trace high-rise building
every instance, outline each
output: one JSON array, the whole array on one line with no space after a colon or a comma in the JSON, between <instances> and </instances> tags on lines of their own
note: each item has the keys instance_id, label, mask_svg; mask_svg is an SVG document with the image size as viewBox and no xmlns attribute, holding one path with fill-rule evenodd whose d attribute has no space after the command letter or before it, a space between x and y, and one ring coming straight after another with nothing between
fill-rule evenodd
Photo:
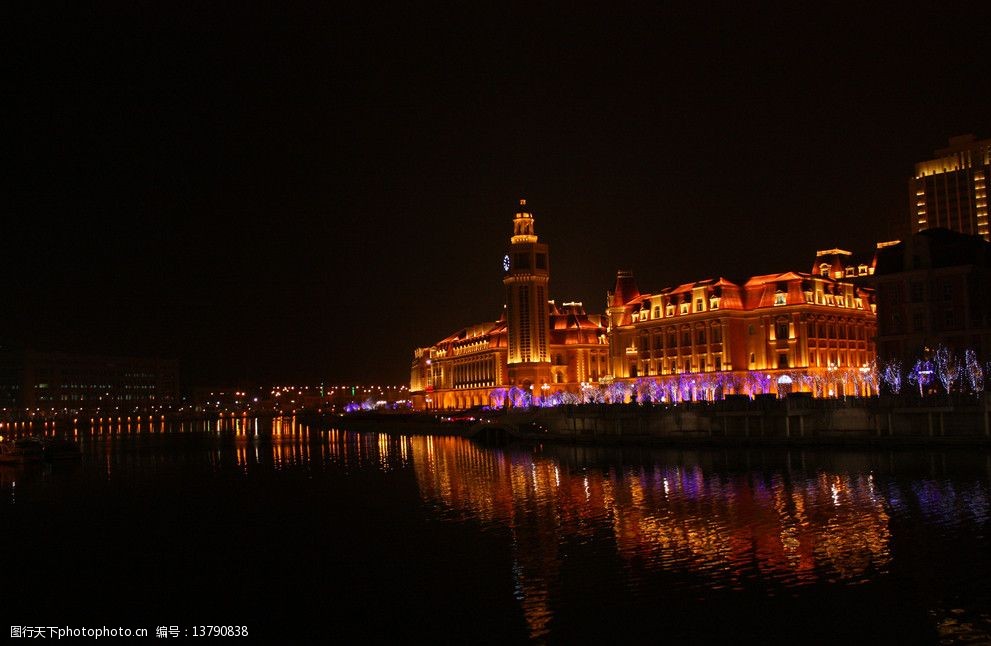
<instances>
[{"instance_id":1,"label":"high-rise building","mask_svg":"<svg viewBox=\"0 0 991 646\"><path fill-rule=\"evenodd\" d=\"M935 151L933 159L915 164L915 176L909 180L909 191L911 222L910 231L914 233L931 228L945 228L962 233L981 236L987 241L991 241L991 231L989 227L987 189L991 176L991 139L976 140L974 135L965 135L950 138L948 147Z\"/></svg>"},{"instance_id":2,"label":"high-rise building","mask_svg":"<svg viewBox=\"0 0 991 646\"><path fill-rule=\"evenodd\" d=\"M966 235L936 227L915 235L902 242L879 249L874 277L878 307L878 353L881 358L909 360L925 356L942 344L962 354L966 349L974 350L983 359L991 358L991 245L978 236Z\"/></svg>"}]
</instances>

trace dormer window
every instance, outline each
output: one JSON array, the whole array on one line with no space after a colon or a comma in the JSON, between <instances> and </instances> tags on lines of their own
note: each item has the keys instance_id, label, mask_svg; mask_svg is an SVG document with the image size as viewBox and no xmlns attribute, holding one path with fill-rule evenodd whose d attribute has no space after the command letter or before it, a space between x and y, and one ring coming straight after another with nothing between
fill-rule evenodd
<instances>
[{"instance_id":1,"label":"dormer window","mask_svg":"<svg viewBox=\"0 0 991 646\"><path fill-rule=\"evenodd\" d=\"M714 298L710 298L710 302L709 309L711 310L715 310L719 309L719 305L720 299L717 297L712 297Z\"/></svg>"},{"instance_id":2,"label":"dormer window","mask_svg":"<svg viewBox=\"0 0 991 646\"><path fill-rule=\"evenodd\" d=\"M675 308L673 304L668 304L666 308L666 317L670 317L674 316L675 310Z\"/></svg>"},{"instance_id":3,"label":"dormer window","mask_svg":"<svg viewBox=\"0 0 991 646\"><path fill-rule=\"evenodd\" d=\"M680 311L681 314L688 314L689 312L689 307L690 307L689 303L686 302L681 304Z\"/></svg>"},{"instance_id":4,"label":"dormer window","mask_svg":"<svg viewBox=\"0 0 991 646\"><path fill-rule=\"evenodd\" d=\"M851 266L852 267L846 267L845 270L845 274L847 277L851 277L855 276L855 268Z\"/></svg>"},{"instance_id":5,"label":"dormer window","mask_svg":"<svg viewBox=\"0 0 991 646\"><path fill-rule=\"evenodd\" d=\"M862 264L858 266L858 275L863 276L868 275L868 268L866 265Z\"/></svg>"},{"instance_id":6,"label":"dormer window","mask_svg":"<svg viewBox=\"0 0 991 646\"><path fill-rule=\"evenodd\" d=\"M819 267L820 271L820 275L825 276L829 276L830 265L827 263L822 263Z\"/></svg>"},{"instance_id":7,"label":"dormer window","mask_svg":"<svg viewBox=\"0 0 991 646\"><path fill-rule=\"evenodd\" d=\"M786 296L784 292L779 290L775 293L774 302L774 306L782 305L786 305Z\"/></svg>"},{"instance_id":8,"label":"dormer window","mask_svg":"<svg viewBox=\"0 0 991 646\"><path fill-rule=\"evenodd\" d=\"M704 299L702 298L697 298L695 301L695 310L696 312L700 312L704 310Z\"/></svg>"}]
</instances>

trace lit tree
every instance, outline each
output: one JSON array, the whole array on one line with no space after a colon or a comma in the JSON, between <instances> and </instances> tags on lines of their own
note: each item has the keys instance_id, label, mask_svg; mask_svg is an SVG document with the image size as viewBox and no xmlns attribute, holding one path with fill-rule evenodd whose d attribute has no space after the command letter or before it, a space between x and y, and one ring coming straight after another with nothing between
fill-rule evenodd
<instances>
[{"instance_id":1,"label":"lit tree","mask_svg":"<svg viewBox=\"0 0 991 646\"><path fill-rule=\"evenodd\" d=\"M747 378L748 384L752 395L768 393L771 379L769 374L763 373L759 371L749 371Z\"/></svg>"},{"instance_id":2,"label":"lit tree","mask_svg":"<svg viewBox=\"0 0 991 646\"><path fill-rule=\"evenodd\" d=\"M489 396L493 408L500 409L504 407L507 396L507 390L504 388L497 388L490 391Z\"/></svg>"},{"instance_id":3,"label":"lit tree","mask_svg":"<svg viewBox=\"0 0 991 646\"><path fill-rule=\"evenodd\" d=\"M924 389L932 382L933 368L931 362L924 359L918 359L908 374L908 381L919 388L920 397L924 396Z\"/></svg>"},{"instance_id":4,"label":"lit tree","mask_svg":"<svg viewBox=\"0 0 991 646\"><path fill-rule=\"evenodd\" d=\"M878 389L879 379L878 367L876 359L872 359L866 366L866 370L862 369L859 372L861 382L866 388L868 394L872 392L876 393Z\"/></svg>"},{"instance_id":5,"label":"lit tree","mask_svg":"<svg viewBox=\"0 0 991 646\"><path fill-rule=\"evenodd\" d=\"M581 390L581 400L585 403L604 403L604 394L603 389L596 384L587 383L582 385Z\"/></svg>"},{"instance_id":6,"label":"lit tree","mask_svg":"<svg viewBox=\"0 0 991 646\"><path fill-rule=\"evenodd\" d=\"M890 359L884 363L881 371L882 377L889 390L896 395L900 394L903 381L903 371L901 359Z\"/></svg>"},{"instance_id":7,"label":"lit tree","mask_svg":"<svg viewBox=\"0 0 991 646\"><path fill-rule=\"evenodd\" d=\"M579 396L571 392L563 391L560 394L560 403L566 405L572 405L580 403L580 399Z\"/></svg>"},{"instance_id":8,"label":"lit tree","mask_svg":"<svg viewBox=\"0 0 991 646\"><path fill-rule=\"evenodd\" d=\"M824 397L828 380L828 375L826 370L817 366L816 368L810 368L802 380L809 385L810 389L815 397Z\"/></svg>"},{"instance_id":9,"label":"lit tree","mask_svg":"<svg viewBox=\"0 0 991 646\"><path fill-rule=\"evenodd\" d=\"M697 383L701 391L701 398L708 401L714 399L714 392L718 384L718 382L715 374L711 373L701 373L698 377Z\"/></svg>"},{"instance_id":10,"label":"lit tree","mask_svg":"<svg viewBox=\"0 0 991 646\"><path fill-rule=\"evenodd\" d=\"M732 394L740 394L740 392L743 388L743 380L737 375L733 373L720 373L717 379L723 390L723 396L726 396L728 390L732 390Z\"/></svg>"},{"instance_id":11,"label":"lit tree","mask_svg":"<svg viewBox=\"0 0 991 646\"><path fill-rule=\"evenodd\" d=\"M528 397L529 393L525 390L514 385L509 391L510 405L514 407L524 407L529 404Z\"/></svg>"},{"instance_id":12,"label":"lit tree","mask_svg":"<svg viewBox=\"0 0 991 646\"><path fill-rule=\"evenodd\" d=\"M639 378L632 384L631 392L636 402L641 404L649 402L651 398L650 393L650 388L649 384L651 380L646 378Z\"/></svg>"},{"instance_id":13,"label":"lit tree","mask_svg":"<svg viewBox=\"0 0 991 646\"><path fill-rule=\"evenodd\" d=\"M960 378L961 366L960 362L956 354L947 346L941 345L937 350L935 354L935 360L936 372L948 395L952 390L954 383Z\"/></svg>"},{"instance_id":14,"label":"lit tree","mask_svg":"<svg viewBox=\"0 0 991 646\"><path fill-rule=\"evenodd\" d=\"M964 376L971 391L975 394L979 395L984 392L985 382L985 371L977 357L976 352L971 349L966 349L964 356Z\"/></svg>"},{"instance_id":15,"label":"lit tree","mask_svg":"<svg viewBox=\"0 0 991 646\"><path fill-rule=\"evenodd\" d=\"M658 381L657 379L650 379L647 383L647 394L651 402L659 402L663 400L664 396L664 389Z\"/></svg>"},{"instance_id":16,"label":"lit tree","mask_svg":"<svg viewBox=\"0 0 991 646\"><path fill-rule=\"evenodd\" d=\"M681 401L691 401L692 397L692 390L695 383L694 375L689 373L680 373L677 378L677 385L678 399Z\"/></svg>"},{"instance_id":17,"label":"lit tree","mask_svg":"<svg viewBox=\"0 0 991 646\"><path fill-rule=\"evenodd\" d=\"M608 395L611 403L625 403L629 392L629 388L625 382L613 381L607 388Z\"/></svg>"}]
</instances>

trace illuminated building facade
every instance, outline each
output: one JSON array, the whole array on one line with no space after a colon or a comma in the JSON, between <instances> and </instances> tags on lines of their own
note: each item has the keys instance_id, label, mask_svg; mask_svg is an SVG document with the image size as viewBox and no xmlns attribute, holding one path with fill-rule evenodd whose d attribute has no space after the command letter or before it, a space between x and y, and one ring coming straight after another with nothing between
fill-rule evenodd
<instances>
[{"instance_id":1,"label":"illuminated building facade","mask_svg":"<svg viewBox=\"0 0 991 646\"><path fill-rule=\"evenodd\" d=\"M914 233L930 228L946 228L962 233L981 236L985 241L991 241L991 231L988 220L988 185L991 180L991 138L977 141L972 134L950 138L948 147L934 152L936 158L916 164L914 177L909 180L909 191L911 223L910 231Z\"/></svg>"},{"instance_id":2,"label":"illuminated building facade","mask_svg":"<svg viewBox=\"0 0 991 646\"><path fill-rule=\"evenodd\" d=\"M810 273L791 272L753 277L741 285L722 278L684 284L652 294L641 294L631 272L620 271L609 295L606 316L586 314L582 303L558 303L547 299L550 276L549 247L539 241L524 199L513 218L513 234L503 263L506 306L500 319L465 327L430 346L416 349L411 367L410 394L415 409L459 409L485 405L518 405L513 392L541 401L558 392L581 393L586 385L618 383L636 384L647 378L656 382L665 399L713 399L729 394L811 392L818 396L875 394L874 375L876 319L873 289L865 286L875 272L875 260L857 260L849 250L831 249L818 252Z\"/></svg>"},{"instance_id":3,"label":"illuminated building facade","mask_svg":"<svg viewBox=\"0 0 991 646\"><path fill-rule=\"evenodd\" d=\"M979 236L963 234L940 228L923 231L900 243L879 250L877 268L874 278L878 304L878 337L879 355L884 359L914 360L940 345L945 345L961 353L970 348L984 359L991 358L991 245Z\"/></svg>"},{"instance_id":4,"label":"illuminated building facade","mask_svg":"<svg viewBox=\"0 0 991 646\"><path fill-rule=\"evenodd\" d=\"M493 391L506 391L515 388L533 398L542 398L559 391L577 392L582 382L596 382L608 372L608 350L604 317L587 314L581 302L558 303L548 299L550 275L549 248L536 236L534 219L525 200L521 200L514 216L509 248L502 261L506 306L499 320L476 324L463 328L430 346L416 349L411 367L410 394L415 408L464 408L483 405L501 405L501 401L493 401Z\"/></svg>"},{"instance_id":5,"label":"illuminated building facade","mask_svg":"<svg viewBox=\"0 0 991 646\"><path fill-rule=\"evenodd\" d=\"M809 391L818 396L868 394L874 392L868 374L875 357L876 316L872 290L846 280L847 266L830 261L826 272L809 274L793 272L755 276L741 285L722 278L689 283L650 294L640 293L630 272L619 271L608 309L611 371L615 379L631 381L650 377L660 384L664 399L713 399L728 394L752 394ZM841 250L832 250L840 259L850 256ZM862 263L850 264L858 274Z\"/></svg>"}]
</instances>

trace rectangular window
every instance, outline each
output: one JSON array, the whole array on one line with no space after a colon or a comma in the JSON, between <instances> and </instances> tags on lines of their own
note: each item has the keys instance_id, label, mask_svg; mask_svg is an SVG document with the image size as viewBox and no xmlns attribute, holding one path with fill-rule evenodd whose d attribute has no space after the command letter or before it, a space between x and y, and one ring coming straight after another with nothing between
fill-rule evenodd
<instances>
[{"instance_id":1,"label":"rectangular window","mask_svg":"<svg viewBox=\"0 0 991 646\"><path fill-rule=\"evenodd\" d=\"M539 269L547 269L547 258L546 254L542 253L538 253L535 260L536 268Z\"/></svg>"},{"instance_id":2,"label":"rectangular window","mask_svg":"<svg viewBox=\"0 0 991 646\"><path fill-rule=\"evenodd\" d=\"M696 342L701 345L706 343L706 333L705 329L698 329L696 337Z\"/></svg>"},{"instance_id":3,"label":"rectangular window","mask_svg":"<svg viewBox=\"0 0 991 646\"><path fill-rule=\"evenodd\" d=\"M695 312L699 312L703 311L703 298L699 298L695 300Z\"/></svg>"},{"instance_id":4,"label":"rectangular window","mask_svg":"<svg viewBox=\"0 0 991 646\"><path fill-rule=\"evenodd\" d=\"M530 269L530 258L529 254L525 253L515 253L514 256L514 269Z\"/></svg>"}]
</instances>

